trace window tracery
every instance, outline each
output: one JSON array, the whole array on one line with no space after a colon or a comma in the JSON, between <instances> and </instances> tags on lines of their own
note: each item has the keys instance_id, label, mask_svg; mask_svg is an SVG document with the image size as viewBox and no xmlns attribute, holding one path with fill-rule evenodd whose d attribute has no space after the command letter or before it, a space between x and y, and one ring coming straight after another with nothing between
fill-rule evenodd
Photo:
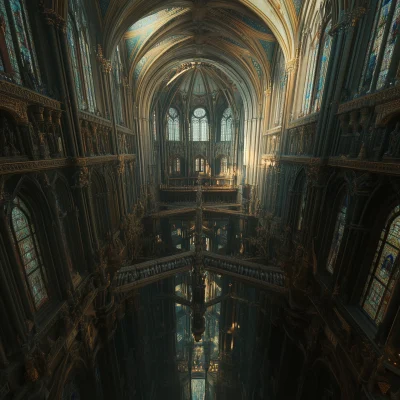
<instances>
[{"instance_id":1,"label":"window tracery","mask_svg":"<svg viewBox=\"0 0 400 400\"><path fill-rule=\"evenodd\" d=\"M392 212L387 221L384 229L382 230L378 244L361 300L361 305L363 309L372 320L378 325L382 322L392 297L395 286L399 276L398 257L400 250L400 206L397 206Z\"/></svg>"},{"instance_id":2,"label":"window tracery","mask_svg":"<svg viewBox=\"0 0 400 400\"><path fill-rule=\"evenodd\" d=\"M346 219L347 210L348 206L348 197L346 192L342 197L340 203L333 235L332 243L330 249L327 261L327 267L328 272L332 274L334 271L335 266L338 254L341 244L343 237Z\"/></svg>"},{"instance_id":3,"label":"window tracery","mask_svg":"<svg viewBox=\"0 0 400 400\"><path fill-rule=\"evenodd\" d=\"M41 79L28 16L24 0L9 0L11 1L0 0L0 20L4 36L4 41L1 53L1 66L0 70L6 77L11 76L14 81L18 84L24 84L31 88L38 90L41 85ZM13 34L15 35L17 41L13 41Z\"/></svg>"},{"instance_id":4,"label":"window tracery","mask_svg":"<svg viewBox=\"0 0 400 400\"><path fill-rule=\"evenodd\" d=\"M319 111L321 106L323 93L325 85L332 45L332 38L330 34L331 26L331 22L329 22L326 27L320 44L321 50L320 48L319 55L318 68L315 80L314 101L313 107L313 111L315 112Z\"/></svg>"},{"instance_id":5,"label":"window tracery","mask_svg":"<svg viewBox=\"0 0 400 400\"><path fill-rule=\"evenodd\" d=\"M192 141L209 141L209 127L207 115L205 108L196 108L193 113L191 118L192 136Z\"/></svg>"},{"instance_id":6,"label":"window tracery","mask_svg":"<svg viewBox=\"0 0 400 400\"><path fill-rule=\"evenodd\" d=\"M37 238L35 229L30 212L23 201L17 197L14 201L13 207L11 213L11 226L17 252L23 267L25 277L35 308L38 309L48 300L48 292L46 286L47 279Z\"/></svg>"},{"instance_id":7,"label":"window tracery","mask_svg":"<svg viewBox=\"0 0 400 400\"><path fill-rule=\"evenodd\" d=\"M168 129L168 140L171 141L180 141L180 131L179 115L176 109L174 108L170 108L167 115Z\"/></svg>"},{"instance_id":8,"label":"window tracery","mask_svg":"<svg viewBox=\"0 0 400 400\"><path fill-rule=\"evenodd\" d=\"M221 121L221 141L232 141L232 112L231 108L227 108L224 112Z\"/></svg>"},{"instance_id":9,"label":"window tracery","mask_svg":"<svg viewBox=\"0 0 400 400\"><path fill-rule=\"evenodd\" d=\"M96 110L96 103L94 85L90 55L90 43L87 30L87 24L82 7L75 4L75 0L70 0L70 12L68 16L67 29L67 38L69 45L70 58L73 70L76 91L79 109L94 113Z\"/></svg>"},{"instance_id":10,"label":"window tracery","mask_svg":"<svg viewBox=\"0 0 400 400\"><path fill-rule=\"evenodd\" d=\"M395 46L397 42L399 32L400 12L400 2L397 0L381 0L379 3L372 33L369 43L361 81L360 89L364 91L371 91L382 88L386 85L390 67L391 67Z\"/></svg>"}]
</instances>

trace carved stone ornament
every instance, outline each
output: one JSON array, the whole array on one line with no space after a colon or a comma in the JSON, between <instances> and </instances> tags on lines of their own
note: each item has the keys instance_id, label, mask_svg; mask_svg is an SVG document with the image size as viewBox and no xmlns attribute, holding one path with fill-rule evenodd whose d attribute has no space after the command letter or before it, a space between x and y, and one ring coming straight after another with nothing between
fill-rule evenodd
<instances>
[{"instance_id":1,"label":"carved stone ornament","mask_svg":"<svg viewBox=\"0 0 400 400\"><path fill-rule=\"evenodd\" d=\"M90 171L88 167L84 166L80 168L79 169L79 170L76 175L75 174L76 180L75 187L78 188L84 188L88 186L89 186L90 180Z\"/></svg>"}]
</instances>

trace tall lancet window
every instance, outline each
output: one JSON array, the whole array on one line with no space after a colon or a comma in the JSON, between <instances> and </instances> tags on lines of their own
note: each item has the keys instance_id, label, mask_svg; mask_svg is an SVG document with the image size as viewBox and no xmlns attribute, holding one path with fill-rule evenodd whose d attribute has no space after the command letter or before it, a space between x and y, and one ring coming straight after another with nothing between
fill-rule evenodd
<instances>
[{"instance_id":1,"label":"tall lancet window","mask_svg":"<svg viewBox=\"0 0 400 400\"><path fill-rule=\"evenodd\" d=\"M0 20L2 28L0 55L1 60L0 73L12 79L19 84L24 84L29 87L36 90L41 86L41 79L28 16L26 9L24 0L0 0ZM17 39L13 42L13 36Z\"/></svg>"},{"instance_id":2,"label":"tall lancet window","mask_svg":"<svg viewBox=\"0 0 400 400\"><path fill-rule=\"evenodd\" d=\"M336 222L335 226L331 245L330 250L327 261L327 267L328 272L332 274L334 270L337 258L339 252L343 237L346 219L347 210L348 206L348 197L346 192L342 194L339 205L339 209L336 216Z\"/></svg>"},{"instance_id":3,"label":"tall lancet window","mask_svg":"<svg viewBox=\"0 0 400 400\"><path fill-rule=\"evenodd\" d=\"M20 198L15 198L11 215L11 227L20 261L23 267L25 277L35 308L38 309L48 300L48 294L46 286L47 279L36 234L35 226L34 226L30 212L24 203Z\"/></svg>"},{"instance_id":4,"label":"tall lancet window","mask_svg":"<svg viewBox=\"0 0 400 400\"><path fill-rule=\"evenodd\" d=\"M315 85L313 111L319 111L321 106L324 89L331 51L332 43L332 38L329 33L331 29L331 22L329 22L326 27L320 44L319 56L319 60L317 73L315 81Z\"/></svg>"},{"instance_id":5,"label":"tall lancet window","mask_svg":"<svg viewBox=\"0 0 400 400\"><path fill-rule=\"evenodd\" d=\"M369 317L378 325L382 322L392 297L399 274L398 258L400 249L400 208L398 205L392 212L387 220L385 228L382 231L364 290L361 300L361 305Z\"/></svg>"},{"instance_id":6,"label":"tall lancet window","mask_svg":"<svg viewBox=\"0 0 400 400\"><path fill-rule=\"evenodd\" d=\"M114 56L112 74L113 72L113 85L114 89L112 94L113 94L115 114L117 124L124 125L123 106L124 102L123 97L123 88L124 88L122 79L123 67L120 53L119 46L117 46Z\"/></svg>"},{"instance_id":7,"label":"tall lancet window","mask_svg":"<svg viewBox=\"0 0 400 400\"><path fill-rule=\"evenodd\" d=\"M310 108L313 91L313 87L315 76L316 65L318 56L318 45L316 45L310 49L307 66L306 80L305 82L303 100L301 114L306 115L310 113Z\"/></svg>"},{"instance_id":8,"label":"tall lancet window","mask_svg":"<svg viewBox=\"0 0 400 400\"><path fill-rule=\"evenodd\" d=\"M209 141L209 127L207 115L205 108L198 108L193 111L191 121L192 141Z\"/></svg>"},{"instance_id":9,"label":"tall lancet window","mask_svg":"<svg viewBox=\"0 0 400 400\"><path fill-rule=\"evenodd\" d=\"M167 115L168 135L168 140L171 141L179 141L180 139L180 131L179 115L176 109L174 108L170 108Z\"/></svg>"},{"instance_id":10,"label":"tall lancet window","mask_svg":"<svg viewBox=\"0 0 400 400\"><path fill-rule=\"evenodd\" d=\"M396 0L380 0L377 11L367 52L360 88L362 90L371 91L382 88L386 85L389 72L392 67L397 68L397 65L391 65L397 61L393 56L396 43L399 35L400 1Z\"/></svg>"},{"instance_id":11,"label":"tall lancet window","mask_svg":"<svg viewBox=\"0 0 400 400\"><path fill-rule=\"evenodd\" d=\"M75 0L69 0L70 10L68 17L67 30L67 36L72 67L75 80L75 86L79 109L95 113L96 107L95 92L92 72L90 44L89 36L87 30L88 25L85 18L85 13L80 3Z\"/></svg>"},{"instance_id":12,"label":"tall lancet window","mask_svg":"<svg viewBox=\"0 0 400 400\"><path fill-rule=\"evenodd\" d=\"M221 141L232 141L232 112L231 108L227 108L224 112L221 121Z\"/></svg>"}]
</instances>

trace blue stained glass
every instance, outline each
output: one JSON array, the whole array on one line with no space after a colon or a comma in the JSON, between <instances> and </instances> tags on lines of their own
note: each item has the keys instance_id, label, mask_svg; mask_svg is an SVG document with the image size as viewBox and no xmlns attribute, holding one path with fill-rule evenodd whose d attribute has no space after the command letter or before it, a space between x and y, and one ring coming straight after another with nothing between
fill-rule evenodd
<instances>
[{"instance_id":1,"label":"blue stained glass","mask_svg":"<svg viewBox=\"0 0 400 400\"><path fill-rule=\"evenodd\" d=\"M400 216L396 215L399 211L398 206L392 213L388 219L386 226L383 230L375 255L367 282L364 288L364 292L361 300L361 304L364 310L373 321L377 324L381 323L384 317L392 296L394 287L399 275L399 269L396 264L396 260L399 254L400 234Z\"/></svg>"},{"instance_id":2,"label":"blue stained glass","mask_svg":"<svg viewBox=\"0 0 400 400\"><path fill-rule=\"evenodd\" d=\"M91 64L90 55L88 44L81 30L80 41L80 45L81 51L85 85L87 98L87 107L90 112L94 112L96 108L95 100L94 87Z\"/></svg>"},{"instance_id":3,"label":"blue stained glass","mask_svg":"<svg viewBox=\"0 0 400 400\"><path fill-rule=\"evenodd\" d=\"M4 71L7 72L12 72L14 79L16 83L21 84L21 78L18 64L11 32L11 27L7 17L7 15L5 7L4 0L0 0L0 18L4 19L5 25L5 39L8 53L10 60L12 71Z\"/></svg>"},{"instance_id":4,"label":"blue stained glass","mask_svg":"<svg viewBox=\"0 0 400 400\"><path fill-rule=\"evenodd\" d=\"M328 68L331 50L332 42L332 38L329 34L331 27L331 23L329 23L326 28L322 42L323 47L319 65L318 73L316 83L314 104L313 111L319 111L321 105L324 88L325 86L326 76Z\"/></svg>"},{"instance_id":5,"label":"blue stained glass","mask_svg":"<svg viewBox=\"0 0 400 400\"><path fill-rule=\"evenodd\" d=\"M392 20L391 27L387 40L379 75L378 77L377 86L378 89L382 88L385 84L386 80L389 70L395 46L399 35L400 13L400 2L397 2Z\"/></svg>"},{"instance_id":6,"label":"blue stained glass","mask_svg":"<svg viewBox=\"0 0 400 400\"><path fill-rule=\"evenodd\" d=\"M18 197L15 201L15 206L12 211L11 216L11 221L14 237L15 238L21 262L24 268L27 281L36 309L40 308L48 299L47 290L45 284L45 273L41 259L36 237L33 226L29 221L29 213L23 202Z\"/></svg>"},{"instance_id":7,"label":"blue stained glass","mask_svg":"<svg viewBox=\"0 0 400 400\"><path fill-rule=\"evenodd\" d=\"M309 113L313 89L313 86L318 52L318 47L316 46L311 52L310 56L310 60L307 65L306 80L304 90L304 95L302 109L302 114L304 115Z\"/></svg>"},{"instance_id":8,"label":"blue stained glass","mask_svg":"<svg viewBox=\"0 0 400 400\"><path fill-rule=\"evenodd\" d=\"M37 65L36 55L33 46L33 41L27 14L22 0L11 0L10 5L13 19L18 40L18 44L21 55L21 61L27 71L31 76L31 78L36 85L40 85L40 74Z\"/></svg>"},{"instance_id":9,"label":"blue stained glass","mask_svg":"<svg viewBox=\"0 0 400 400\"><path fill-rule=\"evenodd\" d=\"M380 8L376 16L374 24L374 33L371 37L368 49L368 55L365 64L363 73L363 77L361 86L367 89L371 89L370 88L372 81L377 65L377 61L381 48L383 44L385 29L389 14L392 3L392 0L383 0L380 5ZM380 85L383 85L381 78ZM384 83L384 77L383 80Z\"/></svg>"},{"instance_id":10,"label":"blue stained glass","mask_svg":"<svg viewBox=\"0 0 400 400\"><path fill-rule=\"evenodd\" d=\"M71 20L69 17L67 28L67 39L69 44L69 48L72 67L74 76L75 86L78 103L79 108L82 109L84 101L83 98L81 78L80 76L78 64L78 56L76 50L76 45L75 41L74 28Z\"/></svg>"}]
</instances>

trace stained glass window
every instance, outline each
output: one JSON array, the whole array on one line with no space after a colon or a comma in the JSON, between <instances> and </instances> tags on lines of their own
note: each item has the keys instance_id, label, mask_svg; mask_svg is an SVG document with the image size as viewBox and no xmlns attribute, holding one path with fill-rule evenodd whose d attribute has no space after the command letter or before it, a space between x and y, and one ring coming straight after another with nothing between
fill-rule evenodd
<instances>
[{"instance_id":1,"label":"stained glass window","mask_svg":"<svg viewBox=\"0 0 400 400\"><path fill-rule=\"evenodd\" d=\"M46 276L37 239L34 225L33 225L29 211L21 199L15 198L14 205L11 215L11 223L14 239L16 243L16 247L20 257L20 260L23 266L26 279L36 309L39 309L48 299L48 294L46 286Z\"/></svg>"},{"instance_id":2,"label":"stained glass window","mask_svg":"<svg viewBox=\"0 0 400 400\"><path fill-rule=\"evenodd\" d=\"M21 84L23 79L21 78L22 72L21 67L24 71L24 83L33 88L38 88L41 84L41 80L29 22L24 0L11 0L7 2L0 0L0 16L4 23L5 33L5 42L7 49L7 58L8 66L5 60L4 54L2 55L3 67L2 71L11 75L16 83ZM14 32L17 40L15 44L13 41L12 31ZM19 49L20 59L17 58L16 47Z\"/></svg>"},{"instance_id":3,"label":"stained glass window","mask_svg":"<svg viewBox=\"0 0 400 400\"><path fill-rule=\"evenodd\" d=\"M345 193L340 202L339 209L333 235L332 243L331 246L327 261L327 270L331 273L333 273L343 236L345 226L347 209L348 207L348 197Z\"/></svg>"},{"instance_id":4,"label":"stained glass window","mask_svg":"<svg viewBox=\"0 0 400 400\"><path fill-rule=\"evenodd\" d=\"M83 109L84 107L84 101L82 87L81 76L79 72L78 59L77 46L76 48L74 28L72 21L69 17L67 27L67 38L69 46L70 55L72 66L74 76L75 86L78 103L78 108Z\"/></svg>"},{"instance_id":5,"label":"stained glass window","mask_svg":"<svg viewBox=\"0 0 400 400\"><path fill-rule=\"evenodd\" d=\"M94 84L92 72L90 44L86 28L87 24L85 17L84 10L72 0L70 0L70 12L68 16L67 35L70 51L70 55L74 76L76 92L78 101L78 105L80 109L94 113L96 110L96 104Z\"/></svg>"},{"instance_id":6,"label":"stained glass window","mask_svg":"<svg viewBox=\"0 0 400 400\"><path fill-rule=\"evenodd\" d=\"M380 67L380 72L378 78L377 85L377 89L381 88L385 85L391 62L395 46L399 35L400 15L400 2L397 0L395 7L392 20L390 30L386 42L386 44L383 55L382 63Z\"/></svg>"},{"instance_id":7,"label":"stained glass window","mask_svg":"<svg viewBox=\"0 0 400 400\"><path fill-rule=\"evenodd\" d=\"M206 112L204 108L198 108L194 110L191 121L192 129L192 141L209 141L209 133L208 120Z\"/></svg>"},{"instance_id":8,"label":"stained glass window","mask_svg":"<svg viewBox=\"0 0 400 400\"><path fill-rule=\"evenodd\" d=\"M176 109L174 108L170 108L167 116L168 130L168 140L171 141L179 141L180 139L180 134L179 130L180 128L179 119L179 115Z\"/></svg>"},{"instance_id":9,"label":"stained glass window","mask_svg":"<svg viewBox=\"0 0 400 400\"><path fill-rule=\"evenodd\" d=\"M374 76L378 73L376 88L381 88L385 85L396 42L397 42L400 11L400 2L396 0L381 0L379 4L374 23L373 31L368 47L367 56L364 66L360 89L369 90L373 90L372 84L374 80ZM378 65L378 61L383 50L381 65ZM386 28L389 22L391 25L389 33Z\"/></svg>"},{"instance_id":10,"label":"stained glass window","mask_svg":"<svg viewBox=\"0 0 400 400\"><path fill-rule=\"evenodd\" d=\"M400 206L397 206L388 218L386 225L381 234L379 242L364 290L361 300L361 306L370 318L378 325L382 322L391 299L396 282L399 276L398 258L400 247Z\"/></svg>"},{"instance_id":11,"label":"stained glass window","mask_svg":"<svg viewBox=\"0 0 400 400\"><path fill-rule=\"evenodd\" d=\"M232 112L231 108L227 108L224 112L221 121L221 141L231 141L232 139Z\"/></svg>"},{"instance_id":12,"label":"stained glass window","mask_svg":"<svg viewBox=\"0 0 400 400\"><path fill-rule=\"evenodd\" d=\"M329 62L332 44L332 38L329 33L331 29L331 23L329 22L326 27L321 43L322 47L319 52L320 56L317 74L315 82L316 87L315 88L314 100L313 111L319 111L321 105L323 93L325 85L326 78Z\"/></svg>"},{"instance_id":13,"label":"stained glass window","mask_svg":"<svg viewBox=\"0 0 400 400\"><path fill-rule=\"evenodd\" d=\"M304 115L308 114L310 111L310 107L313 90L313 86L314 82L316 66L318 53L318 46L314 46L310 51L309 58L307 65L306 82L305 81L304 94L301 114Z\"/></svg>"},{"instance_id":14,"label":"stained glass window","mask_svg":"<svg viewBox=\"0 0 400 400\"><path fill-rule=\"evenodd\" d=\"M113 61L113 82L114 88L113 93L115 113L117 124L124 125L123 111L122 107L123 101L123 91L122 72L123 68L120 55L119 46L117 46L114 56Z\"/></svg>"}]
</instances>

